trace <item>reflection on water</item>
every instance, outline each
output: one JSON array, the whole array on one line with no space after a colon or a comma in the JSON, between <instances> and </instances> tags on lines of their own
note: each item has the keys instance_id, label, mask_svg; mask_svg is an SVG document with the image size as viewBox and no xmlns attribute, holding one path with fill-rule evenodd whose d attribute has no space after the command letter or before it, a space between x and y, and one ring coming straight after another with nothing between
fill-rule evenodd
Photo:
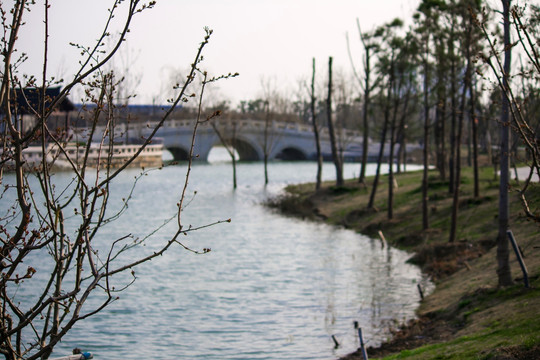
<instances>
[{"instance_id":1,"label":"reflection on water","mask_svg":"<svg viewBox=\"0 0 540 360\"><path fill-rule=\"evenodd\" d=\"M195 226L232 217L232 222L192 233L184 239L186 245L198 249L211 248L213 252L200 256L187 252L178 247L138 269L136 283L120 295L121 299L99 314L82 323L68 336L55 353L61 356L76 346L93 352L96 359L168 359L172 358L199 359L331 359L357 349L358 341L352 322L358 320L369 345L376 345L385 339L395 318L399 321L413 317L419 297L415 284L423 279L418 269L405 263L409 254L389 248L382 248L380 242L347 230L280 216L259 204L268 196L277 194L286 183L312 181L317 166L313 163L272 163L270 167L270 186L264 187L263 165L259 163L240 164L238 168L238 190L232 191L230 163L195 164L189 189L191 194L197 192L184 214L184 223ZM103 229L103 243L127 233L142 237L174 213L185 175L185 164L153 172L142 181L125 217ZM172 227L165 226L140 248L128 256L139 256L152 250L170 234ZM137 171L131 169L115 183L114 198L121 199L129 190L129 185ZM349 178L358 172L358 164L348 164L345 169ZM325 178L332 178L333 168L325 164ZM330 335L335 335L342 346L336 350ZM126 279L117 278L117 286ZM69 173L59 177L69 178Z\"/></svg>"}]
</instances>

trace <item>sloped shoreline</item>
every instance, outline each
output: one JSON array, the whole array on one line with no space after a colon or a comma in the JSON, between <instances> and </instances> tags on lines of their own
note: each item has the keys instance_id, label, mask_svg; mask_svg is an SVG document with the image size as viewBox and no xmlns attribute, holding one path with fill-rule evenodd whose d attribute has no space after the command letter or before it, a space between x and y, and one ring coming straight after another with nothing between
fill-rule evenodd
<instances>
[{"instance_id":1,"label":"sloped shoreline","mask_svg":"<svg viewBox=\"0 0 540 360\"><path fill-rule=\"evenodd\" d=\"M369 358L430 359L436 353L445 353L448 359L468 358L472 354L483 354L479 358L531 359L540 354L540 269L540 247L538 243L539 227L525 218L517 197L512 197L511 210L511 227L524 253L532 285L530 289L524 289L521 272L513 253L510 257L515 285L508 288L497 288L495 239L497 235L498 184L490 168L482 170L480 198L473 198L469 171L465 169L460 196L458 242L448 243L449 214L451 207L451 199L444 183L435 178L435 173L430 174L430 228L422 231L419 192L421 173L398 174L394 214L394 219L388 220L386 214L386 177L382 178L375 209L365 209L370 189L354 180L348 180L343 188L337 188L328 182L317 192L312 184L288 186L286 195L270 201L268 205L285 214L345 227L376 238L381 230L390 245L410 251L415 254L411 260L433 279L436 285L435 291L424 299L417 312L418 318L393 330L393 337L377 348L368 348ZM531 197L535 200L540 197L540 189L536 183L531 189ZM360 352L342 358L347 360L362 359ZM525 316L521 308L525 303L528 310Z\"/></svg>"}]
</instances>

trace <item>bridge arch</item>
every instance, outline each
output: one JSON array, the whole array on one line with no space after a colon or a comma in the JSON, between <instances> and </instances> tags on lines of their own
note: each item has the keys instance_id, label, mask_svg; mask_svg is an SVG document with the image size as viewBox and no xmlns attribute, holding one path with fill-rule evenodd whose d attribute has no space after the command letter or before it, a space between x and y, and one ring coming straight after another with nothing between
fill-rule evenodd
<instances>
[{"instance_id":1,"label":"bridge arch","mask_svg":"<svg viewBox=\"0 0 540 360\"><path fill-rule=\"evenodd\" d=\"M183 147L177 146L167 146L166 148L172 155L174 160L177 161L187 161L189 158L189 154L188 150L184 149Z\"/></svg>"},{"instance_id":2,"label":"bridge arch","mask_svg":"<svg viewBox=\"0 0 540 360\"><path fill-rule=\"evenodd\" d=\"M234 147L239 157L239 161L257 161L262 159L262 149L256 144L244 138L237 138L234 142ZM194 153L198 155L196 160L208 161L208 155L213 147L222 144L220 140L216 137L213 142L204 145L199 143L195 145ZM179 145L169 145L165 147L172 154L174 161L188 161L189 150ZM225 139L228 145L232 145L232 139Z\"/></svg>"},{"instance_id":3,"label":"bridge arch","mask_svg":"<svg viewBox=\"0 0 540 360\"><path fill-rule=\"evenodd\" d=\"M235 139L228 137L224 139L227 146L233 146L237 153L240 161L258 161L263 158L263 154L262 147L258 143L253 141L248 137L243 136L239 136ZM207 160L208 155L211 149L215 146L222 145L221 141L217 136L212 143L208 148L206 152L206 157L201 157L201 160Z\"/></svg>"},{"instance_id":4,"label":"bridge arch","mask_svg":"<svg viewBox=\"0 0 540 360\"><path fill-rule=\"evenodd\" d=\"M275 158L280 160L291 161L303 161L308 160L308 155L303 151L300 148L292 146L287 146L282 148L276 153Z\"/></svg>"},{"instance_id":5,"label":"bridge arch","mask_svg":"<svg viewBox=\"0 0 540 360\"><path fill-rule=\"evenodd\" d=\"M262 159L260 152L257 145L253 144L245 139L237 138L234 142L234 147L238 154L241 161L257 161Z\"/></svg>"}]
</instances>

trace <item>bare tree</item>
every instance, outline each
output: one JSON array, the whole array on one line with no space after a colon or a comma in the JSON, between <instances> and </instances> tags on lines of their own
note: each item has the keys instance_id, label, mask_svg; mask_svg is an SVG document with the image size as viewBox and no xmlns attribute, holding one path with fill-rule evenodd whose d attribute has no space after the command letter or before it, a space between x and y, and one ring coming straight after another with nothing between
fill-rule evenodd
<instances>
[{"instance_id":1,"label":"bare tree","mask_svg":"<svg viewBox=\"0 0 540 360\"><path fill-rule=\"evenodd\" d=\"M332 157L335 166L336 172L336 186L344 186L343 169L343 163L342 158L339 153L338 144L338 140L336 134L332 108L332 93L333 89L332 74L332 66L333 58L329 57L328 69L329 73L328 83L327 106L327 120L329 133L330 137Z\"/></svg>"},{"instance_id":2,"label":"bare tree","mask_svg":"<svg viewBox=\"0 0 540 360\"><path fill-rule=\"evenodd\" d=\"M314 137L316 148L317 165L316 186L316 190L320 190L322 179L322 174L323 160L320 141L319 127L317 123L316 99L315 92L315 58L313 58L312 63L312 74L310 90L310 104L311 122L313 127Z\"/></svg>"},{"instance_id":3,"label":"bare tree","mask_svg":"<svg viewBox=\"0 0 540 360\"><path fill-rule=\"evenodd\" d=\"M279 134L277 129L274 125L274 119L276 114L279 110L283 110L285 103L275 87L275 82L269 79L267 80L261 79L261 84L263 93L264 109L264 127L262 143L263 155L264 171L265 185L267 185L269 181L268 168L268 163L269 157L274 148L274 147L278 140L280 134Z\"/></svg>"},{"instance_id":4,"label":"bare tree","mask_svg":"<svg viewBox=\"0 0 540 360\"><path fill-rule=\"evenodd\" d=\"M268 161L272 143L270 140L271 115L270 108L270 102L267 100L265 103L265 123L263 135L264 136L263 145L263 152L264 174L264 180L266 186L269 183L268 168Z\"/></svg>"},{"instance_id":5,"label":"bare tree","mask_svg":"<svg viewBox=\"0 0 540 360\"><path fill-rule=\"evenodd\" d=\"M128 34L133 18L154 5L154 1L145 3L138 0L112 1L106 25L94 46L77 45L83 56L78 70L71 81L54 97L49 96L48 89L52 83L47 75L48 29L48 1L44 0L45 16L43 23L45 28L42 80L18 74L18 67L25 57L16 58L18 32L34 2L15 0L7 10L5 4L0 4L4 34L1 40L3 63L0 99L2 112L1 125L0 181L2 186L2 204L11 203L0 215L0 303L0 352L7 360L48 358L56 345L78 323L98 313L118 299L117 294L135 281L135 267L162 254L174 245L196 253L206 253L209 249L192 250L181 243L180 236L189 234L201 227L185 227L182 220L191 162L177 204L177 210L166 222L177 225L159 247L134 259L126 256L130 250L143 244L152 234L142 238L134 238L128 233L104 243L99 241L103 226L123 216L132 195L112 207L111 185L151 144L156 133L178 104L188 100L188 89L198 75L202 52L210 38L211 30L206 29L206 36L195 54L188 77L179 82L179 91L160 120L134 154L122 164L114 164L115 145L113 131L115 127L114 106L116 83L112 74L104 71L104 67L115 55ZM69 137L66 131L58 133L48 125L55 111L77 84L85 86L86 97L96 105L89 110L92 118L86 142L78 147L74 155L67 151ZM65 187L55 183L53 165L61 159L66 162L73 175L73 181ZM120 33L110 51L103 52L101 45L112 31L114 19L121 12L126 12ZM41 148L41 161L34 164L27 163L25 151L33 143ZM89 156L91 149L97 141L100 154L94 167L90 167ZM23 108L36 119L31 126L23 127ZM27 288L34 296L22 300L17 294ZM104 121L106 130L102 135L97 130L99 121ZM12 171L13 184L6 180L4 171ZM201 120L200 115L194 127L194 137ZM27 96L31 91L36 95L34 101ZM203 74L203 86L210 82ZM149 224L150 229L162 226ZM39 265L31 259L40 258Z\"/></svg>"},{"instance_id":6,"label":"bare tree","mask_svg":"<svg viewBox=\"0 0 540 360\"><path fill-rule=\"evenodd\" d=\"M236 154L237 140L239 129L238 119L232 119L221 122L223 123L218 125L215 121L209 122L220 140L221 144L225 148L231 159L233 172L233 189L237 188L237 171L236 165L237 161ZM220 116L221 114L220 112L215 115ZM227 138L225 134L229 134Z\"/></svg>"}]
</instances>

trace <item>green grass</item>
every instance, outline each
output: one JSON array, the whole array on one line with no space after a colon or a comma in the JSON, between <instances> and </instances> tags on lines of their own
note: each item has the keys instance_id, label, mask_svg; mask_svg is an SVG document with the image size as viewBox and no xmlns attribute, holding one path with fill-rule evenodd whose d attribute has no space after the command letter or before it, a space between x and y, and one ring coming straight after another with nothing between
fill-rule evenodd
<instances>
[{"instance_id":1,"label":"green grass","mask_svg":"<svg viewBox=\"0 0 540 360\"><path fill-rule=\"evenodd\" d=\"M515 348L525 351L540 346L540 327L539 314L540 282L537 277L532 283L531 289L524 289L520 283L504 289L493 288L470 295L462 299L457 305L456 317L462 316L465 321L472 321L483 322L481 328L469 335L460 336L447 342L423 346L413 350L404 350L399 353L382 358L386 360L397 359L488 359L494 357L500 348ZM499 310L493 315L497 318L487 317L482 313L488 313L493 310ZM474 320L474 315L480 319Z\"/></svg>"},{"instance_id":2,"label":"green grass","mask_svg":"<svg viewBox=\"0 0 540 360\"><path fill-rule=\"evenodd\" d=\"M522 347L526 349L532 348L540 343L539 328L538 322L527 321L529 322L514 323L507 325L510 328L502 329L490 330L471 336L463 336L451 341L444 343L423 346L412 350L404 350L399 353L383 358L384 360L403 359L445 359L449 360L476 359L488 359L493 356L493 351L488 350L507 346Z\"/></svg>"}]
</instances>

